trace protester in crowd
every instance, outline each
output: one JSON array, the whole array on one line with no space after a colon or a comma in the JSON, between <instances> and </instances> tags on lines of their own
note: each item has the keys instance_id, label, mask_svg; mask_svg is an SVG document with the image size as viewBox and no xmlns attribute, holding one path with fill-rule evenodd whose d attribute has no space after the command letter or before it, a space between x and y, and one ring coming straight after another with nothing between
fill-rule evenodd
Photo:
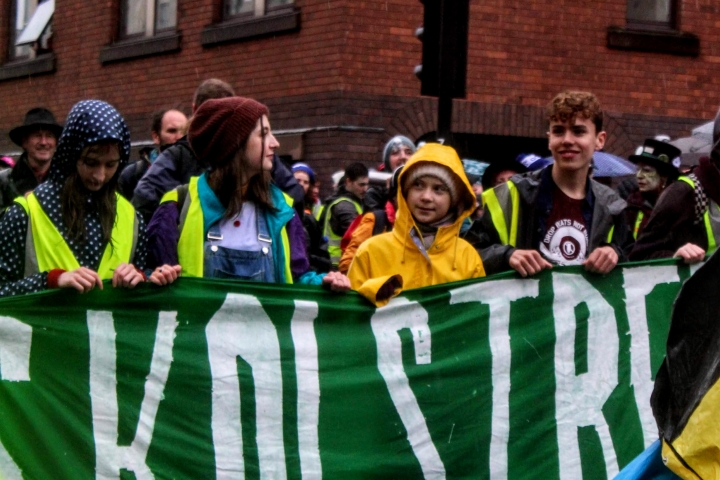
<instances>
[{"instance_id":1,"label":"protester in crowd","mask_svg":"<svg viewBox=\"0 0 720 480\"><path fill-rule=\"evenodd\" d=\"M62 128L57 122L53 114L47 109L39 107L29 110L26 114L23 124L12 129L9 133L10 139L24 150L22 154L12 169L0 171L0 211L10 206L15 198L33 190L46 179Z\"/></svg>"},{"instance_id":2,"label":"protester in crowd","mask_svg":"<svg viewBox=\"0 0 720 480\"><path fill-rule=\"evenodd\" d=\"M303 226L306 238L306 248L311 269L317 272L323 273L329 271L331 267L330 257L326 247L327 243L323 238L322 231L315 216L313 211L314 199L312 198L313 188L316 182L316 176L314 171L305 163L298 162L293 165L291 169L298 183L303 189L305 193L305 208L302 217Z\"/></svg>"},{"instance_id":3,"label":"protester in crowd","mask_svg":"<svg viewBox=\"0 0 720 480\"><path fill-rule=\"evenodd\" d=\"M322 226L323 236L328 238L328 250L333 268L337 268L342 254L341 247L341 240L350 225L362 212L362 201L368 189L369 183L369 173L367 167L361 163L357 162L351 164L346 168L335 193L325 202L317 222Z\"/></svg>"},{"instance_id":4,"label":"protester in crowd","mask_svg":"<svg viewBox=\"0 0 720 480\"><path fill-rule=\"evenodd\" d=\"M142 155L142 150L140 159L126 166L121 173L119 181L119 192L128 199L132 199L133 193L139 181L153 162L157 159L158 155L183 137L185 133L187 118L184 113L176 109L164 109L153 114L151 128L151 136L155 147L149 151L146 155Z\"/></svg>"},{"instance_id":5,"label":"protester in crowd","mask_svg":"<svg viewBox=\"0 0 720 480\"><path fill-rule=\"evenodd\" d=\"M715 119L713 135L713 147L709 158L703 157L693 172L682 176L668 186L658 200L647 224L637 239L630 256L631 260L678 257L690 264L702 261L707 253L712 253L720 240L720 172L717 167L720 163L720 111Z\"/></svg>"},{"instance_id":6,"label":"protester in crowd","mask_svg":"<svg viewBox=\"0 0 720 480\"><path fill-rule=\"evenodd\" d=\"M70 112L46 181L26 197L17 197L0 222L0 297L40 291L49 288L73 288L82 293L97 287L103 289L102 280L111 279L113 286L131 288L145 280L146 237L144 223L131 204L116 192L119 168L128 161L130 146L129 132L124 120L110 104L94 100L85 100L75 105ZM149 280L161 285L175 279L179 270L167 266L152 273Z\"/></svg>"},{"instance_id":7,"label":"protester in crowd","mask_svg":"<svg viewBox=\"0 0 720 480\"><path fill-rule=\"evenodd\" d=\"M399 176L398 183L401 189L397 196L398 208L393 231L369 238L358 249L348 274L352 287L376 305L382 306L403 289L407 290L432 285L485 276L482 259L472 246L459 237L459 229L464 219L472 213L475 203L475 195L463 172L462 164L456 152L450 147L432 143L419 148L405 166Z\"/></svg>"},{"instance_id":8,"label":"protester in crowd","mask_svg":"<svg viewBox=\"0 0 720 480\"><path fill-rule=\"evenodd\" d=\"M372 237L392 230L396 218L398 181L400 173L403 169L403 165L399 165L395 170L391 179L388 192L389 199L386 204L384 209L380 209L365 213L355 219L346 232L341 242L342 256L338 266L338 270L343 273L347 273L358 248L364 241Z\"/></svg>"},{"instance_id":9,"label":"protester in crowd","mask_svg":"<svg viewBox=\"0 0 720 480\"><path fill-rule=\"evenodd\" d=\"M397 135L389 140L383 149L383 160L378 170L390 173L395 171L398 167L404 165L411 156L417 150L415 145L408 137L401 135ZM389 199L388 188L377 185L373 185L368 190L363 200L364 211L366 212L383 209Z\"/></svg>"},{"instance_id":10,"label":"protester in crowd","mask_svg":"<svg viewBox=\"0 0 720 480\"><path fill-rule=\"evenodd\" d=\"M524 276L532 275L553 265L583 265L588 272L607 273L624 257L632 241L623 216L625 204L615 192L590 178L589 173L593 152L602 149L607 134L602 130L603 113L596 97L592 93L567 91L555 96L548 108L549 133L549 147L554 159L554 164L533 172L513 176L509 181L483 193L485 211L482 219L473 225L474 240L489 274L512 269Z\"/></svg>"},{"instance_id":11,"label":"protester in crowd","mask_svg":"<svg viewBox=\"0 0 720 480\"><path fill-rule=\"evenodd\" d=\"M637 239L639 235L647 224L657 200L666 187L678 178L681 152L678 148L668 143L652 139L646 139L640 153L629 157L630 161L638 165L638 170L636 174L638 189L629 195L626 200L627 204L625 211L627 225L632 228L633 239Z\"/></svg>"},{"instance_id":12,"label":"protester in crowd","mask_svg":"<svg viewBox=\"0 0 720 480\"><path fill-rule=\"evenodd\" d=\"M183 137L161 154L140 180L134 192L132 203L144 217L147 222L157 207L162 196L167 192L181 185L187 184L192 176L197 176L203 173L207 166L198 159L188 145L187 137ZM276 185L293 198L297 211L301 214L303 203L303 190L297 183L289 170L278 157L274 156L273 161L272 178ZM193 115L206 100L235 96L234 91L230 85L220 79L210 79L202 82L196 91L192 103L192 109Z\"/></svg>"},{"instance_id":13,"label":"protester in crowd","mask_svg":"<svg viewBox=\"0 0 720 480\"><path fill-rule=\"evenodd\" d=\"M484 192L498 185L505 183L514 175L527 172L528 170L524 165L512 159L506 159L502 158L491 161L489 166L485 170L482 177L482 187Z\"/></svg>"},{"instance_id":14,"label":"protester in crowd","mask_svg":"<svg viewBox=\"0 0 720 480\"><path fill-rule=\"evenodd\" d=\"M154 265L164 264L181 265L183 275L195 277L228 278L261 282L323 284L336 291L349 290L349 279L338 272L318 274L309 270L302 223L292 205L292 199L270 182L274 151L280 145L271 133L267 107L252 99L240 97L207 100L196 110L188 129L188 142L199 160L209 166L209 170L198 177L192 177L189 183L165 195L149 226L150 263Z\"/></svg>"}]
</instances>

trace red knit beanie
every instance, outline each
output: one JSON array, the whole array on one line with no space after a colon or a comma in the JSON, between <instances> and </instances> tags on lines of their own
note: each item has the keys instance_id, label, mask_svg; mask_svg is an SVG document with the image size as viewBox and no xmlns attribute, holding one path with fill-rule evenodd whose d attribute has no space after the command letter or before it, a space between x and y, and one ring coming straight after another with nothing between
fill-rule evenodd
<instances>
[{"instance_id":1,"label":"red knit beanie","mask_svg":"<svg viewBox=\"0 0 720 480\"><path fill-rule=\"evenodd\" d=\"M212 168L224 165L235 155L254 129L258 121L263 115L267 115L269 111L265 105L249 98L239 97L229 97L209 100L202 103L193 116L188 131L188 140L193 151L200 161Z\"/></svg>"}]
</instances>

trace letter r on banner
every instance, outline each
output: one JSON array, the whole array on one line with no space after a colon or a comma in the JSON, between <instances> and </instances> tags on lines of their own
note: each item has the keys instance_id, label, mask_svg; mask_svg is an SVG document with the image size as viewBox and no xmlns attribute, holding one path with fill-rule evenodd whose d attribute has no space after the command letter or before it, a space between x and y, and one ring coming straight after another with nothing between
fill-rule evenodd
<instances>
[{"instance_id":1,"label":"letter r on banner","mask_svg":"<svg viewBox=\"0 0 720 480\"><path fill-rule=\"evenodd\" d=\"M602 407L618 384L618 366L619 344L617 325L613 309L597 290L581 275L553 273L554 302L553 307L556 334L555 355L556 393L555 398L560 474L561 480L574 480L582 477L581 463L577 427L594 426L599 436L604 456L608 478L613 478L619 473L617 460L607 422L602 411ZM575 365L575 344L576 326L575 307L584 301L589 309L587 349L587 372L577 375Z\"/></svg>"}]
</instances>

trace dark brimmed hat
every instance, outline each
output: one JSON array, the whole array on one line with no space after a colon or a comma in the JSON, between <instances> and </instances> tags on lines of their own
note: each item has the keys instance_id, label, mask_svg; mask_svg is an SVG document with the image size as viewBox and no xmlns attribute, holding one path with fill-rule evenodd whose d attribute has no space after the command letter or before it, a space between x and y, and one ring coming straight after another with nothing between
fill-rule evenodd
<instances>
[{"instance_id":1,"label":"dark brimmed hat","mask_svg":"<svg viewBox=\"0 0 720 480\"><path fill-rule=\"evenodd\" d=\"M59 139L63 128L56 120L52 112L45 108L38 107L29 110L26 114L23 124L12 129L9 133L10 139L17 145L22 147L23 137L30 131L41 128L45 128L53 132L56 138Z\"/></svg>"},{"instance_id":2,"label":"dark brimmed hat","mask_svg":"<svg viewBox=\"0 0 720 480\"><path fill-rule=\"evenodd\" d=\"M526 173L529 169L523 164L511 159L503 158L504 159L493 160L483 173L482 180L482 184L483 190L487 190L493 187L492 184L498 174L506 170L514 171L517 173Z\"/></svg>"},{"instance_id":3,"label":"dark brimmed hat","mask_svg":"<svg viewBox=\"0 0 720 480\"><path fill-rule=\"evenodd\" d=\"M670 176L675 176L679 175L679 167L681 163L681 150L671 144L661 141L653 139L646 139L640 153L630 156L629 161L636 163L644 163L657 169L662 174Z\"/></svg>"}]
</instances>

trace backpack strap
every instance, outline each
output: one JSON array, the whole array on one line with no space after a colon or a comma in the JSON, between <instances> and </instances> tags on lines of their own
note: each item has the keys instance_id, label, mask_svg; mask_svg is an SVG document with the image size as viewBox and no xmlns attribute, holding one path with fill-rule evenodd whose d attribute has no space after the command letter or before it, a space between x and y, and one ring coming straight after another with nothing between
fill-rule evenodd
<instances>
[{"instance_id":1,"label":"backpack strap","mask_svg":"<svg viewBox=\"0 0 720 480\"><path fill-rule=\"evenodd\" d=\"M373 228L372 235L375 236L385 232L385 228L387 224L387 214L385 210L377 210L373 212L375 217L375 222Z\"/></svg>"}]
</instances>

